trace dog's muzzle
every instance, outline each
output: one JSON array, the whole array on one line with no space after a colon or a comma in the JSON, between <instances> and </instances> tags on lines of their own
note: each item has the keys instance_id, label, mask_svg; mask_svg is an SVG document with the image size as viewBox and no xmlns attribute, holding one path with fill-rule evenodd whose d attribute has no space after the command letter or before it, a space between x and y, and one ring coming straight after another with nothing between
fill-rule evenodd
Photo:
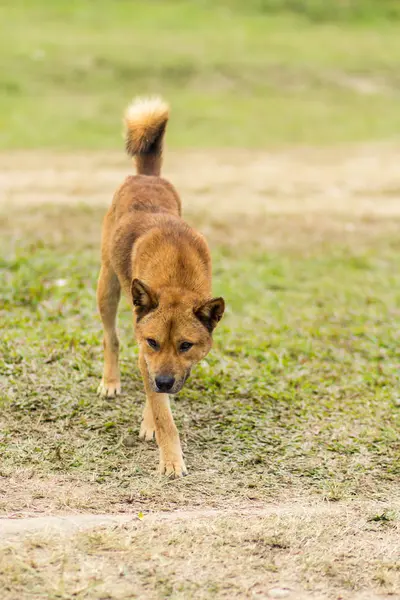
<instances>
[{"instance_id":1,"label":"dog's muzzle","mask_svg":"<svg viewBox=\"0 0 400 600\"><path fill-rule=\"evenodd\" d=\"M181 391L190 374L190 369L182 379L177 379L171 375L159 375L155 377L153 383L154 391L158 393L176 394Z\"/></svg>"}]
</instances>

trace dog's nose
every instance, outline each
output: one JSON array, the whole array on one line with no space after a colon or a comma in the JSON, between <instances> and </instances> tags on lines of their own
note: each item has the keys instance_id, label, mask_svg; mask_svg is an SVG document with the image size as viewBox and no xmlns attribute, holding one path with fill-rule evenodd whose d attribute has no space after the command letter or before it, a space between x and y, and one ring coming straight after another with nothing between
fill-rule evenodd
<instances>
[{"instance_id":1,"label":"dog's nose","mask_svg":"<svg viewBox=\"0 0 400 600\"><path fill-rule=\"evenodd\" d=\"M159 392L167 392L171 390L175 382L175 378L173 376L165 375L167 376L162 375L164 376L158 376L155 378L155 382Z\"/></svg>"}]
</instances>

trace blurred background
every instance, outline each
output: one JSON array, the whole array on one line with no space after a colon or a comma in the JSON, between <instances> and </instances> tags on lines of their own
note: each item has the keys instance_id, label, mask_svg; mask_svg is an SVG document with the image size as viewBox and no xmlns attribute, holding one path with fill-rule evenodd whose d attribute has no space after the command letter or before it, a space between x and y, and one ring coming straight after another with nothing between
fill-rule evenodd
<instances>
[{"instance_id":1,"label":"blurred background","mask_svg":"<svg viewBox=\"0 0 400 600\"><path fill-rule=\"evenodd\" d=\"M400 2L396 0L265 0L185 1L77 0L54 2L47 0L3 0L0 5L1 38L0 43L0 148L120 148L121 112L129 99L136 94L161 93L171 102L174 117L169 128L168 144L175 147L261 147L279 144L324 144L394 138L400 131L399 91L400 87Z\"/></svg>"}]
</instances>

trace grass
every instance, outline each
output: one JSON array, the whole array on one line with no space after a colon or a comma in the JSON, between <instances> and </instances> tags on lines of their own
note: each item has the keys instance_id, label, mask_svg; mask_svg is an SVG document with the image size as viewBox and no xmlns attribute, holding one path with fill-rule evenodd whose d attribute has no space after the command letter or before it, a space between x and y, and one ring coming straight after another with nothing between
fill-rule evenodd
<instances>
[{"instance_id":1,"label":"grass","mask_svg":"<svg viewBox=\"0 0 400 600\"><path fill-rule=\"evenodd\" d=\"M383 499L399 475L397 434L400 416L398 405L398 333L392 322L397 319L399 298L397 222L383 218L363 224L364 218L352 215L354 232L346 234L340 217L323 211L311 228L296 214L284 218L257 215L257 222L238 213L244 233L238 246L231 232L240 229L234 214L224 219L225 232L217 218L208 218L208 234L214 253L215 293L227 297L228 311L216 335L215 348L174 403L193 480L174 486L154 481L155 450L145 448L136 438L143 398L129 311L126 306L121 315L123 397L114 402L98 399L94 394L101 374L101 329L95 306L100 222L105 209L91 206L42 206L39 211L34 207L15 208L13 216L3 212L2 231L1 311L7 327L1 339L2 411L2 469L5 476L18 469L32 469L42 475L67 474L84 482L115 486L114 500L124 502L128 496L140 507L143 497L149 507L158 502L159 485L172 491L164 499L167 505L191 503L193 498L181 493L189 484L204 502L211 491L215 503L234 496L264 500L289 487L333 499L360 495ZM324 233L323 243L315 234L328 218L344 232L338 237L334 227ZM194 210L191 219L202 227L204 216ZM265 249L263 238L281 239ZM150 487L147 497L142 485L143 476ZM218 489L218 473L225 483ZM228 481L235 472L235 482Z\"/></svg>"},{"instance_id":2,"label":"grass","mask_svg":"<svg viewBox=\"0 0 400 600\"><path fill-rule=\"evenodd\" d=\"M71 535L40 534L3 542L0 554L0 585L7 599L43 594L50 598L247 597L267 589L288 587L295 598L354 598L366 591L399 593L397 550L399 453L398 431L400 426L397 319L400 296L398 222L392 166L398 164L395 151L381 148L384 167L364 148L359 155L317 151L309 171L310 153L275 154L272 170L267 171L273 156L255 153L174 155L168 168L184 195L187 218L207 234L214 256L214 292L226 296L228 311L216 333L214 349L174 401L173 409L182 439L189 476L176 482L156 476L157 452L155 445L138 442L138 431L144 399L129 311L125 304L120 317L123 396L112 402L95 396L102 369L101 328L94 303L99 261L99 236L105 201L126 170L122 157L10 154L3 156L5 201L0 212L0 319L5 324L0 343L0 511L9 516L86 512L144 515L144 521ZM159 523L157 513L178 510L177 519ZM335 204L318 189L335 190ZM189 174L203 172L200 184ZM241 187L248 193L244 212ZM228 175L232 188L220 184ZM339 188L344 172L347 188Z\"/></svg>"},{"instance_id":3,"label":"grass","mask_svg":"<svg viewBox=\"0 0 400 600\"><path fill-rule=\"evenodd\" d=\"M369 2L342 3L349 8L331 10L334 3L255 2L241 6L234 2L144 2L75 0L67 3L17 0L0 4L0 20L6 24L0 43L0 148L111 148L120 146L120 123L122 110L133 94L162 93L170 100L174 115L169 132L169 143L176 147L261 147L273 144L326 144L350 141L397 139L400 126L398 106L400 37L400 21L393 17L388 2L374 8Z\"/></svg>"},{"instance_id":4,"label":"grass","mask_svg":"<svg viewBox=\"0 0 400 600\"><path fill-rule=\"evenodd\" d=\"M174 404L190 463L195 473L204 468L235 472L244 485L250 471L255 479L244 493L265 500L277 487L296 484L302 488L329 495L328 482L338 495L352 496L366 491L368 496L380 497L399 474L397 435L400 415L395 403L398 385L398 334L393 325L399 300L397 266L397 241L376 238L374 247L360 253L351 248L336 248L296 257L283 251L266 255L253 250L243 254L226 247L214 249L216 292L228 298L229 312L217 336L215 352L199 367L193 381ZM122 371L126 397L113 403L94 398L101 367L101 330L95 311L95 292L98 258L95 245L88 247L86 232L100 224L100 211L86 211L76 216L75 233L56 246L40 235L10 252L8 244L3 250L2 311L8 326L2 338L1 369L6 385L2 406L2 470L28 466L43 473L68 472L100 483L117 480L121 494L127 494L134 480L154 473L155 462L154 452L148 459L135 435L143 398L129 313L126 309L120 321L124 346ZM134 443L126 447L125 436L134 436ZM211 456L204 462L204 452Z\"/></svg>"},{"instance_id":5,"label":"grass","mask_svg":"<svg viewBox=\"0 0 400 600\"><path fill-rule=\"evenodd\" d=\"M283 597L307 599L379 597L358 595L357 590L366 589L374 579L381 593L396 594L399 585L398 544L398 516L385 524L360 518L356 511L337 511L335 523L325 512L311 511L307 514L284 514L266 516L243 514L241 528L237 526L238 515L215 518L204 516L194 521L188 516L180 521L136 521L120 526L98 528L90 532L79 533L68 539L59 535L34 535L22 542L9 544L0 552L0 582L5 600L12 600L17 592L22 600L36 594L48 598L109 599L146 598L226 598ZM285 591L287 595L273 595L272 590ZM330 594L326 587L326 579L330 585Z\"/></svg>"},{"instance_id":6,"label":"grass","mask_svg":"<svg viewBox=\"0 0 400 600\"><path fill-rule=\"evenodd\" d=\"M11 539L0 525L0 589L5 600L24 599L237 598L274 597L358 600L400 594L398 553L400 448L399 337L399 153L394 144L342 145L346 142L397 139L400 125L398 106L400 35L397 3L372 1L268 0L210 2L91 0L51 3L44 0L1 2L0 77L0 142L2 166L0 216L0 516L20 519L21 534ZM95 305L101 223L105 205L127 168L121 152L120 122L123 106L136 93L162 93L173 105L168 134L167 171L183 195L186 218L207 235L214 256L214 291L227 299L227 312L216 333L214 348L173 403L190 476L174 481L158 477L156 444L139 443L138 432L144 398L129 310L124 304L120 319L123 396L111 402L95 396L102 369L101 328ZM26 516L66 515L63 530L26 534ZM114 514L126 523L75 531L70 520L78 512L83 523L87 515ZM318 144L318 148L262 153L252 147Z\"/></svg>"}]
</instances>

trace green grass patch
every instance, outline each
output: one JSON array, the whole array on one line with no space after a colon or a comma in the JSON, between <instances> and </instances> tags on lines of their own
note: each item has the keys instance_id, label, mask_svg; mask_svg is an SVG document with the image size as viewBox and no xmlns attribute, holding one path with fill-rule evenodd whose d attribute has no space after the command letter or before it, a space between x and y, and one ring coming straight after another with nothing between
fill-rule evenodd
<instances>
[{"instance_id":1,"label":"green grass patch","mask_svg":"<svg viewBox=\"0 0 400 600\"><path fill-rule=\"evenodd\" d=\"M112 148L121 146L121 114L133 95L161 93L170 101L173 109L168 139L174 147L260 147L272 144L321 144L396 138L400 130L398 105L400 38L400 21L393 18L392 4L384 2L372 8L372 3L288 2L219 3L170 1L130 2L123 0L76 0L66 3L19 0L0 4L0 20L4 24L0 44L0 148ZM350 8L357 5L361 11L353 17ZM312 20L320 11L322 22ZM338 17L332 20L327 9Z\"/></svg>"},{"instance_id":2,"label":"green grass patch","mask_svg":"<svg viewBox=\"0 0 400 600\"><path fill-rule=\"evenodd\" d=\"M214 246L215 292L227 298L227 313L216 333L214 351L199 366L173 404L194 486L197 477L213 471L215 475L200 487L216 497L244 494L260 499L293 486L334 500L350 495L383 498L400 474L398 430L400 426L399 389L399 333L397 327L400 297L399 240L382 235L358 248L355 237L353 245L327 242L294 251L284 247L268 252L253 246ZM0 346L1 420L0 447L3 474L30 467L39 475L63 473L100 484L118 484L118 499L134 487L134 497L143 498L143 477L155 475L156 457L154 450L145 451L137 436L144 396L137 364L137 350L133 338L130 311L124 306L120 318L123 397L114 402L98 398L95 393L102 370L101 328L95 305L95 290L99 264L97 239L102 215L99 210L75 208L75 228L55 244L49 233L54 211L42 209L42 225L30 236L17 227L1 231L1 320L5 324Z\"/></svg>"}]
</instances>

